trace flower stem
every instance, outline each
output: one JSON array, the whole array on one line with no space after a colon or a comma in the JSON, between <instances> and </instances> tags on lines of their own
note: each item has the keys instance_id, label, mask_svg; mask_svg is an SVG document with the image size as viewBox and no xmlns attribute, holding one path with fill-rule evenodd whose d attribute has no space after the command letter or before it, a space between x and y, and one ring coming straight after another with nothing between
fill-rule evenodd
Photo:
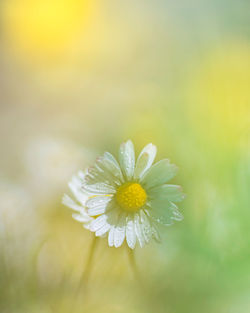
<instances>
[{"instance_id":1,"label":"flower stem","mask_svg":"<svg viewBox=\"0 0 250 313\"><path fill-rule=\"evenodd\" d=\"M90 273L92 268L93 260L97 245L98 239L95 235L91 245L87 261L85 268L82 274L79 282L79 286L78 290L80 289L82 285L85 285L86 288L89 279Z\"/></svg>"},{"instance_id":2,"label":"flower stem","mask_svg":"<svg viewBox=\"0 0 250 313\"><path fill-rule=\"evenodd\" d=\"M141 282L141 277L136 264L135 255L133 250L129 248L128 249L128 253L129 259L132 269L134 273L134 277L139 281L137 282Z\"/></svg>"}]
</instances>

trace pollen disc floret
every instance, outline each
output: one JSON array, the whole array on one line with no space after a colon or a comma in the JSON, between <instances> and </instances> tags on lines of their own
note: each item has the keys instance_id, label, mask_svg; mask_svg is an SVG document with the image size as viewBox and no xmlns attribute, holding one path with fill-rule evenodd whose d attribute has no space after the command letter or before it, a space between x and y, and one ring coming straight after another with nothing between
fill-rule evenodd
<instances>
[{"instance_id":1,"label":"pollen disc floret","mask_svg":"<svg viewBox=\"0 0 250 313\"><path fill-rule=\"evenodd\" d=\"M116 196L116 200L119 206L123 209L130 212L135 212L143 206L146 202L147 196L145 191L139 183L129 182L120 186L117 191Z\"/></svg>"},{"instance_id":2,"label":"pollen disc floret","mask_svg":"<svg viewBox=\"0 0 250 313\"><path fill-rule=\"evenodd\" d=\"M70 189L76 200L72 200L69 196L65 195L62 202L77 212L72 217L82 223L84 227L95 233L96 236L104 237L108 236L108 243L110 247L120 247L125 240L130 248L134 249L137 243L141 247L150 242L151 239L160 240L158 224L167 225L171 225L174 221L178 221L182 220L182 215L179 211L175 202L179 202L183 200L184 196L180 186L167 183L176 175L177 167L167 159L161 160L153 165L156 154L156 146L149 144L144 147L136 161L134 147L131 139L121 144L119 151L118 160L112 154L105 152L103 156L98 158L93 166L87 169L84 173L80 172L78 176L73 178L69 185Z\"/></svg>"}]
</instances>

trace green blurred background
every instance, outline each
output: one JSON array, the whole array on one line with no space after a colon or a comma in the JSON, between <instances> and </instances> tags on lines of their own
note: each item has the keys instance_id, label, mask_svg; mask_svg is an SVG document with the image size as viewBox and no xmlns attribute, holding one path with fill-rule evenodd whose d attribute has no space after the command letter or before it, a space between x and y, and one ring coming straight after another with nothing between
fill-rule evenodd
<instances>
[{"instance_id":1,"label":"green blurred background","mask_svg":"<svg viewBox=\"0 0 250 313\"><path fill-rule=\"evenodd\" d=\"M7 313L145 313L250 313L250 81L250 2L246 0L235 1L217 0L205 1L123 0L2 0L0 6L0 111L1 164L0 173L0 313ZM152 243L143 249L137 248L134 252L142 280L135 279L125 247L117 249L108 247L106 239L101 239L97 247L87 290L76 291L87 258L93 235L72 219L70 210L60 203L63 192L68 192L67 183L75 172L91 164L99 154L107 150L116 154L120 142L129 138L134 141L137 153L148 141L158 145L158 158L167 157L181 168L174 182L183 186L187 198L180 206L184 215L184 221L162 230L162 244Z\"/></svg>"}]
</instances>

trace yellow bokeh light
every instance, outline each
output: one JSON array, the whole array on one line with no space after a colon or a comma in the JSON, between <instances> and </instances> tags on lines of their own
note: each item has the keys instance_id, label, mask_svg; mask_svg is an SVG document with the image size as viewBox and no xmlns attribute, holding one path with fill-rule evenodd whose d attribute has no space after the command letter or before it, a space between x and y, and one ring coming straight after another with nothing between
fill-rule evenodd
<instances>
[{"instance_id":1,"label":"yellow bokeh light","mask_svg":"<svg viewBox=\"0 0 250 313\"><path fill-rule=\"evenodd\" d=\"M242 43L238 44L234 44L225 45L211 53L200 66L197 74L195 74L188 89L188 98L190 105L190 110L189 112L194 123L200 130L205 129L205 133L210 134L214 134L229 143L235 141L241 134L245 132L249 124L250 110L250 47Z\"/></svg>"},{"instance_id":2,"label":"yellow bokeh light","mask_svg":"<svg viewBox=\"0 0 250 313\"><path fill-rule=\"evenodd\" d=\"M72 48L73 41L80 36L92 9L93 1L87 0L6 0L3 4L3 10L2 14L3 20L3 28L6 41L11 44L12 49L19 54L24 54L28 57L50 58L56 58Z\"/></svg>"}]
</instances>

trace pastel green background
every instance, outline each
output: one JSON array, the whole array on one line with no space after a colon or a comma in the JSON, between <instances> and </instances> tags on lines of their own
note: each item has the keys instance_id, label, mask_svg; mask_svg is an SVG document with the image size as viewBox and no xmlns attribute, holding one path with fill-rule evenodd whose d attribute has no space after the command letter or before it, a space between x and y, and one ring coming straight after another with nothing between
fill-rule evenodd
<instances>
[{"instance_id":1,"label":"pastel green background","mask_svg":"<svg viewBox=\"0 0 250 313\"><path fill-rule=\"evenodd\" d=\"M0 63L0 131L1 148L0 189L0 313L7 313L196 313L250 313L250 56L250 1L200 0L165 1L79 0L3 0L1 4ZM185 220L170 227L161 229L162 243L134 249L141 280L136 279L130 265L126 247L109 249L106 238L100 240L95 254L87 290L76 291L80 276L85 266L93 235L71 218L71 211L61 204L62 194L68 191L67 184L73 174L91 164L99 154L108 151L116 154L120 143L128 138L133 139L137 154L145 144L152 142L158 146L157 160L167 157L180 168L174 183L182 185L187 197L180 205Z\"/></svg>"}]
</instances>

